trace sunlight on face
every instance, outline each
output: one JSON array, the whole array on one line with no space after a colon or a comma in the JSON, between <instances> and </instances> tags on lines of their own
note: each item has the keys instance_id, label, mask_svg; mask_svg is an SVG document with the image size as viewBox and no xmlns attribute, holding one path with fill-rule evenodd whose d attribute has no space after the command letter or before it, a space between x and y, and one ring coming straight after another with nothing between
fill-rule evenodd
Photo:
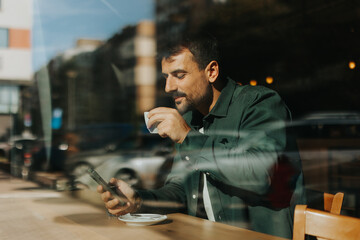
<instances>
[{"instance_id":1,"label":"sunlight on face","mask_svg":"<svg viewBox=\"0 0 360 240\"><path fill-rule=\"evenodd\" d=\"M192 53L189 50L185 49L179 54L162 60L162 71L166 81L165 91L172 94L176 106L179 112L183 114L193 108L202 111L202 109L206 109L210 105L212 98L212 89L204 70L199 69L197 64L194 60Z\"/></svg>"}]
</instances>

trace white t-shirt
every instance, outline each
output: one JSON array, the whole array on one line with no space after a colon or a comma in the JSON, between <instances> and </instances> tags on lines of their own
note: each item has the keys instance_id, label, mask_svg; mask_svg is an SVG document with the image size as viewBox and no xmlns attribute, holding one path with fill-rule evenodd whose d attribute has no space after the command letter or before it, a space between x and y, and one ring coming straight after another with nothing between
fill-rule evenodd
<instances>
[{"instance_id":1,"label":"white t-shirt","mask_svg":"<svg viewBox=\"0 0 360 240\"><path fill-rule=\"evenodd\" d=\"M215 219L211 203L211 201L208 190L207 183L207 179L206 174L202 174L204 179L203 194L204 207L208 218L211 221L215 222ZM203 134L204 134L204 129L202 128L198 131Z\"/></svg>"}]
</instances>

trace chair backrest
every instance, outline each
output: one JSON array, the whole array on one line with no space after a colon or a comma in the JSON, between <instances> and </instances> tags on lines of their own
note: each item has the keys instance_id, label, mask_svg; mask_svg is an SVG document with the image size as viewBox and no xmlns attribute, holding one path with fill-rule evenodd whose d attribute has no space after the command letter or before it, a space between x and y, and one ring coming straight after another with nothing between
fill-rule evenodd
<instances>
[{"instance_id":1,"label":"chair backrest","mask_svg":"<svg viewBox=\"0 0 360 240\"><path fill-rule=\"evenodd\" d=\"M307 208L307 205L297 205L295 209L294 222L293 240L304 240L306 234L327 239L331 239L352 240L360 239L360 219L352 217L340 215L333 214L328 212Z\"/></svg>"},{"instance_id":2,"label":"chair backrest","mask_svg":"<svg viewBox=\"0 0 360 240\"><path fill-rule=\"evenodd\" d=\"M344 195L344 193L340 192L339 192L334 195L329 193L324 193L324 210L334 214L340 214L342 206Z\"/></svg>"},{"instance_id":3,"label":"chair backrest","mask_svg":"<svg viewBox=\"0 0 360 240\"><path fill-rule=\"evenodd\" d=\"M335 214L339 215L341 212L342 205L344 196L344 193L339 192L334 195L335 194L325 193L323 194L324 202L324 210L333 214ZM318 237L317 236L317 240L325 240L325 239Z\"/></svg>"}]
</instances>

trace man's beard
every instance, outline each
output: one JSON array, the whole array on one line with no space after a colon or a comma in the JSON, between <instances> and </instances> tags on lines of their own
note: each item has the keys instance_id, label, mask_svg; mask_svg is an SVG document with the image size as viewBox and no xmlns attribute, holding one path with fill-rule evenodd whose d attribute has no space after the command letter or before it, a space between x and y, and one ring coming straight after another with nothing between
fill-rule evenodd
<instances>
[{"instance_id":1,"label":"man's beard","mask_svg":"<svg viewBox=\"0 0 360 240\"><path fill-rule=\"evenodd\" d=\"M179 102L179 104L175 102L175 104L176 108L181 115L184 115L185 113L194 109L193 105L190 100L190 103L189 100L184 92L177 91L173 93L173 98L175 99L177 97L184 97L184 98L180 104Z\"/></svg>"},{"instance_id":2,"label":"man's beard","mask_svg":"<svg viewBox=\"0 0 360 240\"><path fill-rule=\"evenodd\" d=\"M197 107L201 105L210 106L212 99L213 94L212 93L212 89L210 85L209 84L204 95L200 98L195 100L193 99L188 98L186 93L177 91L173 93L173 97L184 97L184 98L180 104L177 104L175 101L175 105L178 111L181 115L184 115L186 112L191 111L197 109Z\"/></svg>"}]
</instances>

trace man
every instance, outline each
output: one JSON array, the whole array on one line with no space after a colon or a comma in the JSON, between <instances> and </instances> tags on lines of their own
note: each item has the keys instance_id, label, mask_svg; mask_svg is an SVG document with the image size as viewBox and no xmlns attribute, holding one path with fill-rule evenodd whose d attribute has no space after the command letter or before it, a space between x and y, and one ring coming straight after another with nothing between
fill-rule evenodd
<instances>
[{"instance_id":1,"label":"man","mask_svg":"<svg viewBox=\"0 0 360 240\"><path fill-rule=\"evenodd\" d=\"M162 57L162 72L166 81L165 92L172 94L177 109L162 107L151 110L148 115L149 119L148 126L157 126L159 136L171 138L176 144L177 152L172 170L164 186L160 189L144 191L136 191L120 180L111 179L110 183L117 186L119 191L124 194L127 203L123 206L99 185L98 190L110 214L119 215L128 213L149 211L151 203L175 203L171 211L185 211L190 215L202 217L211 220L279 236L292 238L292 217L294 205L303 202L301 169L298 158L292 159L283 156L282 152L288 147L289 140L286 136L285 125L291 114L277 93L264 87L242 86L223 76L220 70L220 62L216 40L211 37L197 37L186 39L168 48L169 52Z\"/></svg>"}]
</instances>

